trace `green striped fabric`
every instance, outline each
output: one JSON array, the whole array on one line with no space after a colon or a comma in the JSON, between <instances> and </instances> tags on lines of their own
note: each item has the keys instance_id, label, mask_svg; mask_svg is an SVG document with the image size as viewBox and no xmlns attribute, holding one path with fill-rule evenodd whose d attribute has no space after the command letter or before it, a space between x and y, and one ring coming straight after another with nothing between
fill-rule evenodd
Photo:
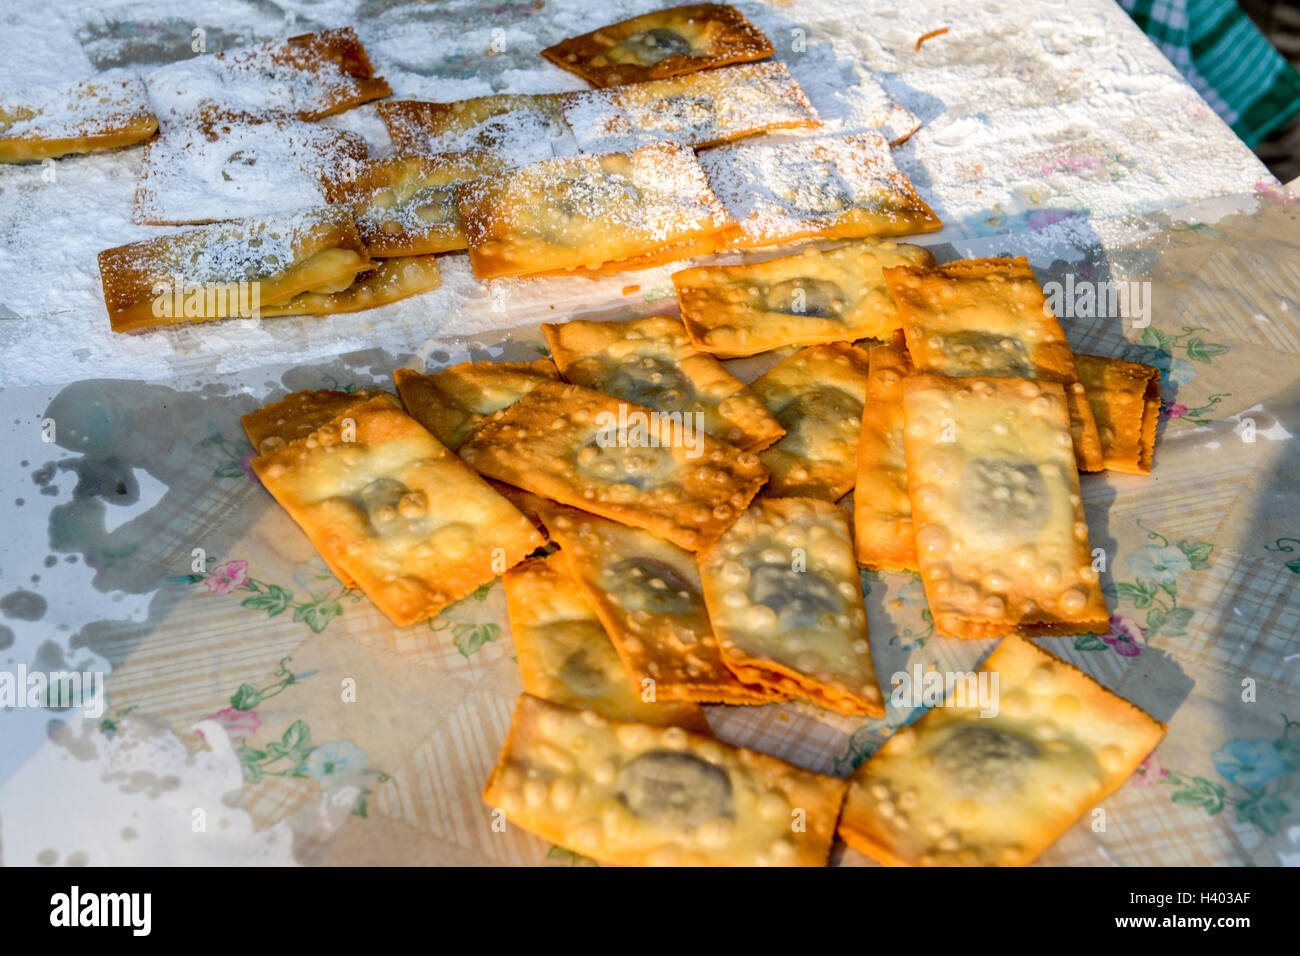
<instances>
[{"instance_id":1,"label":"green striped fabric","mask_svg":"<svg viewBox=\"0 0 1300 956\"><path fill-rule=\"evenodd\" d=\"M1233 0L1118 0L1125 10L1242 140L1253 148L1300 113L1300 74L1272 46Z\"/></svg>"}]
</instances>

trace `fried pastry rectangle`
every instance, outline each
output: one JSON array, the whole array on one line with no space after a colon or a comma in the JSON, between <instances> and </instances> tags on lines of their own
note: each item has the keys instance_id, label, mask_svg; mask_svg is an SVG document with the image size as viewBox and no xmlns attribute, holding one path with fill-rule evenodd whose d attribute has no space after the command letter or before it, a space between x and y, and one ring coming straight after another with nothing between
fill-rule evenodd
<instances>
[{"instance_id":1,"label":"fried pastry rectangle","mask_svg":"<svg viewBox=\"0 0 1300 956\"><path fill-rule=\"evenodd\" d=\"M396 387L408 412L449 448L457 450L472 430L489 415L511 405L538 385L547 381L560 382L560 377L552 360L544 358L530 363L494 362L465 362L432 374L423 374L410 369L398 369L393 372Z\"/></svg>"},{"instance_id":2,"label":"fried pastry rectangle","mask_svg":"<svg viewBox=\"0 0 1300 956\"><path fill-rule=\"evenodd\" d=\"M917 570L917 558L904 448L903 381L913 370L900 334L897 344L873 347L869 353L869 369L858 449L857 472L854 494L854 524L856 557L859 565L873 570L886 571Z\"/></svg>"},{"instance_id":3,"label":"fried pastry rectangle","mask_svg":"<svg viewBox=\"0 0 1300 956\"><path fill-rule=\"evenodd\" d=\"M553 843L611 865L691 865L825 865L847 783L799 768L771 756L739 748L674 727L612 722L591 711L575 711L526 694L519 698L503 748L482 797L490 807L503 809L510 822Z\"/></svg>"},{"instance_id":4,"label":"fried pastry rectangle","mask_svg":"<svg viewBox=\"0 0 1300 956\"><path fill-rule=\"evenodd\" d=\"M1062 384L1066 391L1078 467L1082 471L1098 471L1103 465L1096 423L1078 375L1071 347L1026 257L962 260L927 269L896 267L885 270L886 283L899 308L911 360L918 371L950 376L1020 376Z\"/></svg>"},{"instance_id":5,"label":"fried pastry rectangle","mask_svg":"<svg viewBox=\"0 0 1300 956\"><path fill-rule=\"evenodd\" d=\"M1024 378L958 378L918 374L903 380L905 457L920 573L936 629L947 636L975 638L1017 633L1029 636L1108 632L1109 617L1092 562L1063 386Z\"/></svg>"},{"instance_id":6,"label":"fried pastry rectangle","mask_svg":"<svg viewBox=\"0 0 1300 956\"><path fill-rule=\"evenodd\" d=\"M678 725L699 734L710 734L709 726L698 704L661 701L652 696L647 700L641 682L630 677L584 593L568 573L558 553L530 559L507 571L503 578L511 633L526 693L560 705L595 712L610 720L635 721L656 725Z\"/></svg>"},{"instance_id":7,"label":"fried pastry rectangle","mask_svg":"<svg viewBox=\"0 0 1300 956\"><path fill-rule=\"evenodd\" d=\"M629 525L647 530L694 552L715 540L744 510L769 474L757 457L705 433L683 428L680 421L634 404L577 386L542 383L514 404L481 423L460 448L460 456L480 473L542 496Z\"/></svg>"},{"instance_id":8,"label":"fried pastry rectangle","mask_svg":"<svg viewBox=\"0 0 1300 956\"><path fill-rule=\"evenodd\" d=\"M901 327L901 319L883 278L883 268L902 265L929 266L935 262L930 252L922 247L888 240L864 239L827 250L810 248L795 255L738 265L698 267L677 272L671 276L680 301L682 320L695 347L723 358L747 356L791 345L805 346L866 338L887 338Z\"/></svg>"},{"instance_id":9,"label":"fried pastry rectangle","mask_svg":"<svg viewBox=\"0 0 1300 956\"><path fill-rule=\"evenodd\" d=\"M385 391L368 389L356 389L351 391L322 389L294 392L277 401L241 416L241 424L257 456L265 456L285 445L304 438L341 415L348 409L366 403L376 398L385 398L395 407L400 407L395 396Z\"/></svg>"},{"instance_id":10,"label":"fried pastry rectangle","mask_svg":"<svg viewBox=\"0 0 1300 956\"><path fill-rule=\"evenodd\" d=\"M843 840L883 864L901 866L1023 866L1029 864L1089 810L1120 788L1163 737L1167 727L1074 667L1019 636L1006 636L981 668L998 704L990 716L970 688L977 676L956 687L942 706L931 708L915 724L899 729L853 774L838 831Z\"/></svg>"},{"instance_id":11,"label":"fried pastry rectangle","mask_svg":"<svg viewBox=\"0 0 1300 956\"><path fill-rule=\"evenodd\" d=\"M812 238L829 239L903 235L938 230L941 222L894 164L888 144L878 133L870 132L849 135L777 138L767 141L733 143L700 151L699 158L711 187L738 225L734 246L761 246Z\"/></svg>"},{"instance_id":12,"label":"fried pastry rectangle","mask_svg":"<svg viewBox=\"0 0 1300 956\"><path fill-rule=\"evenodd\" d=\"M782 63L769 62L731 66L665 79L562 95L562 110L581 151L593 153L619 152L654 142L671 142L696 148L711 146L764 131L820 126L820 118L803 91Z\"/></svg>"},{"instance_id":13,"label":"fried pastry rectangle","mask_svg":"<svg viewBox=\"0 0 1300 956\"><path fill-rule=\"evenodd\" d=\"M322 175L345 175L357 169L368 153L364 139L354 134L322 125L291 120L252 123L242 122L221 123L214 127L175 126L146 143L132 210L132 222L155 225L198 224L254 217L321 206L329 202L318 181Z\"/></svg>"},{"instance_id":14,"label":"fried pastry rectangle","mask_svg":"<svg viewBox=\"0 0 1300 956\"><path fill-rule=\"evenodd\" d=\"M712 193L692 149L670 144L654 144L623 153L546 160L455 187L474 273L479 279L593 268L716 234L733 224L722 205Z\"/></svg>"},{"instance_id":15,"label":"fried pastry rectangle","mask_svg":"<svg viewBox=\"0 0 1300 956\"><path fill-rule=\"evenodd\" d=\"M442 283L437 257L432 254L373 260L369 269L356 275L350 285L339 291L309 291L300 293L285 303L262 307L261 317L272 317L296 315L325 315L353 312L380 307L436 288Z\"/></svg>"},{"instance_id":16,"label":"fried pastry rectangle","mask_svg":"<svg viewBox=\"0 0 1300 956\"><path fill-rule=\"evenodd\" d=\"M303 439L352 408L380 397L399 407L396 397L387 392L365 389L350 390L311 390L291 393L284 398L242 416L241 423L256 456L265 456L291 442ZM328 557L322 554L323 560L346 587L356 587L355 580Z\"/></svg>"},{"instance_id":17,"label":"fried pastry rectangle","mask_svg":"<svg viewBox=\"0 0 1300 956\"><path fill-rule=\"evenodd\" d=\"M455 195L455 184L503 170L504 164L498 155L481 151L433 156L399 156L369 161L349 167L337 167L323 174L322 183L328 202L351 208L358 230L370 255L378 257L431 254L467 248Z\"/></svg>"},{"instance_id":18,"label":"fried pastry rectangle","mask_svg":"<svg viewBox=\"0 0 1300 956\"><path fill-rule=\"evenodd\" d=\"M530 521L386 396L351 407L307 436L278 447L251 462L260 481L305 532L329 564L347 574L398 627L426 619L522 560L545 541Z\"/></svg>"},{"instance_id":19,"label":"fried pastry rectangle","mask_svg":"<svg viewBox=\"0 0 1300 956\"><path fill-rule=\"evenodd\" d=\"M643 688L649 681L659 699L731 704L762 704L784 699L786 695L757 685L745 685L723 664L703 599L696 556L651 533L547 501L539 507L541 517L568 570L585 593L635 684Z\"/></svg>"},{"instance_id":20,"label":"fried pastry rectangle","mask_svg":"<svg viewBox=\"0 0 1300 956\"><path fill-rule=\"evenodd\" d=\"M133 144L148 138L158 127L144 81L137 76L119 79L99 78L80 81L68 87L0 93L0 163L36 162L69 154L105 150Z\"/></svg>"},{"instance_id":21,"label":"fried pastry rectangle","mask_svg":"<svg viewBox=\"0 0 1300 956\"><path fill-rule=\"evenodd\" d=\"M221 53L184 59L161 67L150 74L148 89L151 101L159 108L159 119L165 132L169 126L196 123L205 126L231 120L256 121L291 118L312 121L391 94L387 82L373 74L371 63L352 26L275 40Z\"/></svg>"},{"instance_id":22,"label":"fried pastry rectangle","mask_svg":"<svg viewBox=\"0 0 1300 956\"><path fill-rule=\"evenodd\" d=\"M663 412L695 416L703 431L752 452L770 445L784 434L784 430L745 384L729 373L718 360L693 348L680 321L668 316L652 316L641 319L603 322L576 320L560 324L542 324L557 367L567 381Z\"/></svg>"},{"instance_id":23,"label":"fried pastry rectangle","mask_svg":"<svg viewBox=\"0 0 1300 956\"><path fill-rule=\"evenodd\" d=\"M703 593L724 662L742 681L772 686L844 714L884 716L884 705L872 663L861 580L854 558L849 516L840 507L816 498L758 498L723 536L699 556Z\"/></svg>"},{"instance_id":24,"label":"fried pastry rectangle","mask_svg":"<svg viewBox=\"0 0 1300 956\"><path fill-rule=\"evenodd\" d=\"M123 332L176 323L231 317L259 306L263 312L271 306L284 305L301 293L314 291L327 294L348 288L356 275L373 268L349 212L333 207L321 207L289 215L206 226L104 250L98 256L105 301L114 331Z\"/></svg>"},{"instance_id":25,"label":"fried pastry rectangle","mask_svg":"<svg viewBox=\"0 0 1300 956\"><path fill-rule=\"evenodd\" d=\"M773 47L766 36L733 6L709 3L680 6L645 14L566 40L541 51L544 58L600 88L664 78L729 64L760 60L773 55Z\"/></svg>"},{"instance_id":26,"label":"fried pastry rectangle","mask_svg":"<svg viewBox=\"0 0 1300 956\"><path fill-rule=\"evenodd\" d=\"M1151 472L1156 430L1161 403L1159 370L1152 366L1113 358L1076 354L1075 359L1079 375L1098 428L1104 467L1109 470L1145 475Z\"/></svg>"},{"instance_id":27,"label":"fried pastry rectangle","mask_svg":"<svg viewBox=\"0 0 1300 956\"><path fill-rule=\"evenodd\" d=\"M487 151L499 156L505 166L516 166L558 156L571 156L578 150L561 111L561 94L495 94L470 99L443 103L407 100L380 102L377 109L388 130L396 155L419 155Z\"/></svg>"},{"instance_id":28,"label":"fried pastry rectangle","mask_svg":"<svg viewBox=\"0 0 1300 956\"><path fill-rule=\"evenodd\" d=\"M786 359L752 382L750 388L786 431L786 435L759 455L771 472L771 480L764 492L775 496L808 496L836 502L853 488L856 476L856 459L870 364L867 352L843 341L805 348Z\"/></svg>"}]
</instances>

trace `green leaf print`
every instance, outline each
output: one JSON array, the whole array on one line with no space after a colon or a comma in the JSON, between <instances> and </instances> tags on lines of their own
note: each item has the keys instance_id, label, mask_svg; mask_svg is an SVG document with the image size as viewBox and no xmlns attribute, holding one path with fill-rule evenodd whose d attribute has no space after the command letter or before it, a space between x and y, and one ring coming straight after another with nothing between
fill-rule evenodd
<instances>
[{"instance_id":1,"label":"green leaf print","mask_svg":"<svg viewBox=\"0 0 1300 956\"><path fill-rule=\"evenodd\" d=\"M457 622L452 628L452 632L455 645L461 654L467 658L488 643L495 642L500 635L501 629L498 624L490 623Z\"/></svg>"},{"instance_id":2,"label":"green leaf print","mask_svg":"<svg viewBox=\"0 0 1300 956\"><path fill-rule=\"evenodd\" d=\"M1172 795L1171 800L1176 804L1204 809L1210 816L1221 811L1224 805L1225 789L1222 785L1210 781L1202 777L1196 776L1192 783Z\"/></svg>"}]
</instances>

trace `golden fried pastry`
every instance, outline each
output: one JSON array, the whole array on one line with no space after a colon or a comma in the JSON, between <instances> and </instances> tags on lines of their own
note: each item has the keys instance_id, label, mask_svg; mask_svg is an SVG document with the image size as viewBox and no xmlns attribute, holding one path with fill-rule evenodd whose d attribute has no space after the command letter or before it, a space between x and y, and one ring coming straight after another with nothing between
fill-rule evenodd
<instances>
[{"instance_id":1,"label":"golden fried pastry","mask_svg":"<svg viewBox=\"0 0 1300 956\"><path fill-rule=\"evenodd\" d=\"M265 456L289 443L303 439L341 415L348 409L366 403L375 398L385 398L395 407L400 407L396 397L388 392L373 389L333 390L302 390L291 393L284 398L255 410L241 417L241 424L256 455Z\"/></svg>"},{"instance_id":2,"label":"golden fried pastry","mask_svg":"<svg viewBox=\"0 0 1300 956\"><path fill-rule=\"evenodd\" d=\"M763 59L773 54L773 47L765 35L732 6L716 4L694 4L657 11L616 23L543 49L542 56L599 88L664 78L720 66Z\"/></svg>"},{"instance_id":3,"label":"golden fried pastry","mask_svg":"<svg viewBox=\"0 0 1300 956\"><path fill-rule=\"evenodd\" d=\"M399 369L393 372L396 387L408 412L449 448L457 450L472 430L489 415L513 404L539 384L546 381L559 382L560 377L552 360L544 358L530 363L494 362L465 362L432 374L423 374L410 369Z\"/></svg>"},{"instance_id":4,"label":"golden fried pastry","mask_svg":"<svg viewBox=\"0 0 1300 956\"><path fill-rule=\"evenodd\" d=\"M715 540L743 511L768 476L758 457L650 409L577 386L541 383L516 403L483 421L460 448L460 456L480 473L550 499L636 527L641 527L694 552Z\"/></svg>"},{"instance_id":5,"label":"golden fried pastry","mask_svg":"<svg viewBox=\"0 0 1300 956\"><path fill-rule=\"evenodd\" d=\"M501 754L483 795L484 802L519 827L570 850L612 865L825 866L846 782L804 770L776 758L671 727L609 721L592 711L575 711L526 694L520 696Z\"/></svg>"},{"instance_id":6,"label":"golden fried pastry","mask_svg":"<svg viewBox=\"0 0 1300 956\"><path fill-rule=\"evenodd\" d=\"M1030 863L1086 813L1119 788L1165 735L1166 727L1064 661L1018 636L1006 636L981 669L998 699L991 716L965 685L958 685L942 706L928 710L915 724L899 729L853 774L838 831L843 840L883 864L901 866L988 865L1023 866Z\"/></svg>"},{"instance_id":7,"label":"golden fried pastry","mask_svg":"<svg viewBox=\"0 0 1300 956\"><path fill-rule=\"evenodd\" d=\"M309 291L300 293L284 304L262 306L261 317L274 317L296 315L325 315L360 311L380 307L437 288L442 282L436 255L419 255L375 260L371 262L372 268L357 274L350 285L338 291Z\"/></svg>"},{"instance_id":8,"label":"golden fried pastry","mask_svg":"<svg viewBox=\"0 0 1300 956\"><path fill-rule=\"evenodd\" d=\"M652 316L638 320L601 322L576 320L560 324L542 324L557 367L567 381L665 413L690 415L705 432L749 451L759 450L772 444L785 432L754 394L713 357L694 350L679 320L665 316Z\"/></svg>"},{"instance_id":9,"label":"golden fried pastry","mask_svg":"<svg viewBox=\"0 0 1300 956\"><path fill-rule=\"evenodd\" d=\"M467 246L455 197L455 185L488 174L500 172L505 166L498 154L480 151L427 156L407 155L368 161L354 166L336 166L322 174L322 183L328 202L350 207L369 254L376 257L422 255L463 249Z\"/></svg>"},{"instance_id":10,"label":"golden fried pastry","mask_svg":"<svg viewBox=\"0 0 1300 956\"><path fill-rule=\"evenodd\" d=\"M563 559L555 552L548 556L529 559L504 574L510 629L526 693L557 704L596 712L607 719L668 726L676 725L706 736L712 732L698 704L661 701L638 680L631 679L587 599L563 566Z\"/></svg>"},{"instance_id":11,"label":"golden fried pastry","mask_svg":"<svg viewBox=\"0 0 1300 956\"><path fill-rule=\"evenodd\" d=\"M901 313L910 359L918 371L951 376L1020 376L1062 384L1066 391L1079 470L1096 471L1102 468L1102 454L1096 424L1078 375L1068 340L1049 305L1027 259L1020 257L962 260L927 269L896 267L885 270L885 279Z\"/></svg>"},{"instance_id":12,"label":"golden fried pastry","mask_svg":"<svg viewBox=\"0 0 1300 956\"><path fill-rule=\"evenodd\" d=\"M1109 470L1145 475L1150 473L1161 401L1159 369L1151 366L1112 358L1075 354L1076 365L1098 428L1104 467Z\"/></svg>"},{"instance_id":13,"label":"golden fried pastry","mask_svg":"<svg viewBox=\"0 0 1300 956\"><path fill-rule=\"evenodd\" d=\"M699 563L704 597L725 664L743 681L772 687L845 714L884 716L884 704L872 664L862 587L854 557L849 517L842 508L815 498L762 498L757 499L720 539L700 555Z\"/></svg>"},{"instance_id":14,"label":"golden fried pastry","mask_svg":"<svg viewBox=\"0 0 1300 956\"><path fill-rule=\"evenodd\" d=\"M942 224L894 164L887 142L875 132L846 135L790 138L734 143L700 151L699 158L711 187L739 227L732 243L736 246L761 246L812 238L828 239L902 235L938 230Z\"/></svg>"},{"instance_id":15,"label":"golden fried pastry","mask_svg":"<svg viewBox=\"0 0 1300 956\"><path fill-rule=\"evenodd\" d=\"M36 162L69 154L105 150L133 144L149 138L158 127L143 79L136 77L116 79L99 78L80 81L66 87L0 93L0 163Z\"/></svg>"},{"instance_id":16,"label":"golden fried pastry","mask_svg":"<svg viewBox=\"0 0 1300 956\"><path fill-rule=\"evenodd\" d=\"M760 452L761 461L772 471L771 480L764 493L776 496L808 496L834 502L853 489L856 476L856 459L868 378L868 352L844 342L836 342L804 349L777 364L749 386L753 392L787 432L774 446Z\"/></svg>"},{"instance_id":17,"label":"golden fried pastry","mask_svg":"<svg viewBox=\"0 0 1300 956\"><path fill-rule=\"evenodd\" d=\"M585 155L539 162L455 187L474 274L481 279L592 268L653 253L720 232L733 224L710 189L692 149L670 144L656 144L621 153L598 156Z\"/></svg>"},{"instance_id":18,"label":"golden fried pastry","mask_svg":"<svg viewBox=\"0 0 1300 956\"><path fill-rule=\"evenodd\" d=\"M375 76L364 47L350 26L271 41L221 53L180 60L159 68L149 76L149 97L157 107L164 132L173 125L209 125L236 120L255 122L276 119L316 120L389 95L392 90L384 79Z\"/></svg>"},{"instance_id":19,"label":"golden fried pastry","mask_svg":"<svg viewBox=\"0 0 1300 956\"><path fill-rule=\"evenodd\" d=\"M424 620L519 562L545 542L531 522L385 395L348 408L306 436L275 448L250 463L261 482L297 523L332 568L340 568L398 627Z\"/></svg>"},{"instance_id":20,"label":"golden fried pastry","mask_svg":"<svg viewBox=\"0 0 1300 956\"><path fill-rule=\"evenodd\" d=\"M904 265L927 267L935 262L930 252L922 247L888 240L864 239L826 250L811 247L795 255L738 265L697 267L676 272L672 277L680 303L683 323L696 348L724 358L747 356L791 345L804 346L869 338L887 338L901 327L901 319L883 278L883 268Z\"/></svg>"},{"instance_id":21,"label":"golden fried pastry","mask_svg":"<svg viewBox=\"0 0 1300 956\"><path fill-rule=\"evenodd\" d=\"M349 288L357 274L373 269L349 212L335 207L320 207L289 215L206 226L104 250L98 258L106 305L114 331L123 332L185 322L261 314L306 292L329 294Z\"/></svg>"},{"instance_id":22,"label":"golden fried pastry","mask_svg":"<svg viewBox=\"0 0 1300 956\"><path fill-rule=\"evenodd\" d=\"M637 687L652 687L657 699L730 704L761 704L784 699L784 694L742 682L723 664L702 595L695 555L647 531L614 522L583 511L544 501L539 507L541 519L560 548L559 556L587 597Z\"/></svg>"},{"instance_id":23,"label":"golden fried pastry","mask_svg":"<svg viewBox=\"0 0 1300 956\"><path fill-rule=\"evenodd\" d=\"M912 371L908 354L900 336L895 344L871 348L861 431L858 446L857 473L854 491L854 525L856 557L860 566L879 571L917 570L917 560L904 447L903 381Z\"/></svg>"},{"instance_id":24,"label":"golden fried pastry","mask_svg":"<svg viewBox=\"0 0 1300 956\"><path fill-rule=\"evenodd\" d=\"M318 124L289 120L261 122L227 122L205 127L178 125L146 143L132 211L132 222L155 225L196 224L264 216L272 213L325 205L337 201L327 197L320 187L319 177L353 175L367 156L366 142L358 135Z\"/></svg>"},{"instance_id":25,"label":"golden fried pastry","mask_svg":"<svg viewBox=\"0 0 1300 956\"><path fill-rule=\"evenodd\" d=\"M820 118L803 91L782 63L767 62L737 65L648 82L562 95L561 102L564 116L581 151L595 153L619 152L663 140L697 148L715 145L760 132L820 126Z\"/></svg>"},{"instance_id":26,"label":"golden fried pastry","mask_svg":"<svg viewBox=\"0 0 1300 956\"><path fill-rule=\"evenodd\" d=\"M378 103L377 109L388 130L395 152L399 155L441 154L472 151L486 151L498 154L506 165L513 166L571 154L578 151L560 110L562 94L494 94L465 100L442 103L419 101L391 101Z\"/></svg>"},{"instance_id":27,"label":"golden fried pastry","mask_svg":"<svg viewBox=\"0 0 1300 956\"><path fill-rule=\"evenodd\" d=\"M949 377L917 374L903 380L905 455L920 574L937 631L950 637L981 638L1017 633L1027 636L1108 632L1109 618L1090 550L1075 461L1064 389L1060 384L1021 378Z\"/></svg>"}]
</instances>

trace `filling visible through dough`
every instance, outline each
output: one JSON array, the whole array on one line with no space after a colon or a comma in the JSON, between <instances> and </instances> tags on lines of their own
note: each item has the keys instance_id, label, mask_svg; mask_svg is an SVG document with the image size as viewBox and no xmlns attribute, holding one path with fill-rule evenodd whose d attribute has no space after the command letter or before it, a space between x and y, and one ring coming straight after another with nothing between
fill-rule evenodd
<instances>
[{"instance_id":1,"label":"filling visible through dough","mask_svg":"<svg viewBox=\"0 0 1300 956\"><path fill-rule=\"evenodd\" d=\"M617 777L618 799L637 817L650 823L671 826L694 826L715 818L732 818L732 784L725 771L692 754L673 751L656 750L642 754L623 765Z\"/></svg>"}]
</instances>

